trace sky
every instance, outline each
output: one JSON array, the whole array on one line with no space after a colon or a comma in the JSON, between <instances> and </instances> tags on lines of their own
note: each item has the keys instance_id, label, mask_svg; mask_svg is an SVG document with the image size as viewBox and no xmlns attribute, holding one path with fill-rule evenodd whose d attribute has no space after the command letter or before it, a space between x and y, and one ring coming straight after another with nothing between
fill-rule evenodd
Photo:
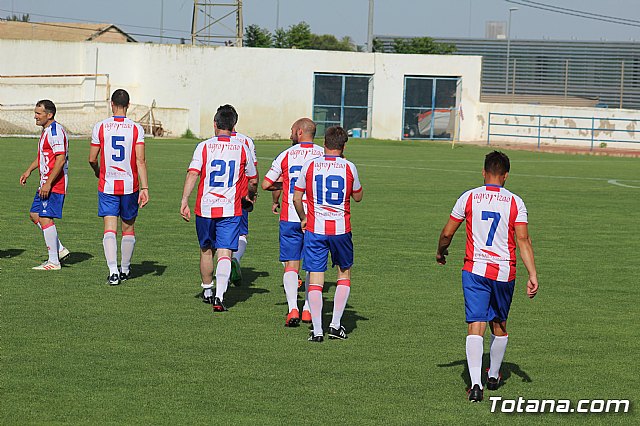
<instances>
[{"instance_id":1,"label":"sky","mask_svg":"<svg viewBox=\"0 0 640 426\"><path fill-rule=\"evenodd\" d=\"M597 21L540 10L504 0L375 0L374 19L374 34L393 36L466 37L481 38L485 36L485 22L490 21L508 21L509 8L519 8L512 12L511 39L640 41L640 0L536 0L541 3L598 14L639 21L626 25ZM0 18L12 14L29 13L33 22L103 22L114 23L140 41L159 41L161 22L164 29L164 42L179 43L181 37L190 42L193 0L70 0L0 0ZM366 43L369 0L243 0L244 26L256 24L273 32L277 24L285 28L303 21L310 25L312 32L319 34L332 34L338 37L349 36L358 44ZM226 35L232 33L220 27L218 34ZM228 0L210 0L224 3ZM231 27L236 24L227 20Z\"/></svg>"}]
</instances>

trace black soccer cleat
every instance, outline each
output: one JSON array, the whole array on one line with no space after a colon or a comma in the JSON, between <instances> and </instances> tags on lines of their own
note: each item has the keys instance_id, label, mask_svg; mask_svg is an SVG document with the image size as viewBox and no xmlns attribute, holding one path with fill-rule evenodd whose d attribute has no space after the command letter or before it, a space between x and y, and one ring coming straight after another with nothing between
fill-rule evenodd
<instances>
[{"instance_id":1,"label":"black soccer cleat","mask_svg":"<svg viewBox=\"0 0 640 426\"><path fill-rule=\"evenodd\" d=\"M338 329L331 327L330 326L328 332L329 334L329 339L335 339L346 340L348 337L345 328L341 325L339 329Z\"/></svg>"},{"instance_id":2,"label":"black soccer cleat","mask_svg":"<svg viewBox=\"0 0 640 426\"><path fill-rule=\"evenodd\" d=\"M468 390L468 397L469 401L474 402L481 402L483 399L483 391L478 384L477 384Z\"/></svg>"},{"instance_id":3,"label":"black soccer cleat","mask_svg":"<svg viewBox=\"0 0 640 426\"><path fill-rule=\"evenodd\" d=\"M323 335L319 335L317 336L313 334L313 331L312 331L307 341L320 343L324 341Z\"/></svg>"},{"instance_id":4,"label":"black soccer cleat","mask_svg":"<svg viewBox=\"0 0 640 426\"><path fill-rule=\"evenodd\" d=\"M120 283L120 279L119 274L115 273L109 276L107 282L108 284L113 286L121 284Z\"/></svg>"},{"instance_id":5,"label":"black soccer cleat","mask_svg":"<svg viewBox=\"0 0 640 426\"><path fill-rule=\"evenodd\" d=\"M121 282L126 281L130 278L131 271L130 273L130 271L126 273L121 271L120 270L119 278Z\"/></svg>"},{"instance_id":6,"label":"black soccer cleat","mask_svg":"<svg viewBox=\"0 0 640 426\"><path fill-rule=\"evenodd\" d=\"M202 300L204 303L212 305L214 303L214 299L213 295L208 297L205 297L203 293L202 298Z\"/></svg>"},{"instance_id":7,"label":"black soccer cleat","mask_svg":"<svg viewBox=\"0 0 640 426\"><path fill-rule=\"evenodd\" d=\"M500 373L498 378L489 377L487 378L486 387L489 390L494 391L498 389L501 383L501 377Z\"/></svg>"},{"instance_id":8,"label":"black soccer cleat","mask_svg":"<svg viewBox=\"0 0 640 426\"><path fill-rule=\"evenodd\" d=\"M227 309L223 303L219 298L215 297L212 306L213 304L213 311L216 312L222 312L227 311Z\"/></svg>"}]
</instances>

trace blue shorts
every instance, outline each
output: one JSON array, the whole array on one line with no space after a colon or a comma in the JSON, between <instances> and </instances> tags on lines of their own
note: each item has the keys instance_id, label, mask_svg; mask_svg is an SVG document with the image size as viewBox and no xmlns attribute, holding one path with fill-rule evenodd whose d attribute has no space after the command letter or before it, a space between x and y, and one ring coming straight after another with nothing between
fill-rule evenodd
<instances>
[{"instance_id":1,"label":"blue shorts","mask_svg":"<svg viewBox=\"0 0 640 426\"><path fill-rule=\"evenodd\" d=\"M504 282L493 280L462 270L462 285L465 303L466 319L466 323L475 322L485 322L495 320L506 321L508 316L515 286L515 280Z\"/></svg>"},{"instance_id":2,"label":"blue shorts","mask_svg":"<svg viewBox=\"0 0 640 426\"><path fill-rule=\"evenodd\" d=\"M65 195L57 193L50 192L48 199L44 200L40 199L39 192L36 192L30 211L33 213L37 213L40 217L51 218L62 218L62 214Z\"/></svg>"},{"instance_id":3,"label":"blue shorts","mask_svg":"<svg viewBox=\"0 0 640 426\"><path fill-rule=\"evenodd\" d=\"M248 235L249 231L248 226L248 218L249 212L246 210L242 209L242 214L240 224L240 235Z\"/></svg>"},{"instance_id":4,"label":"blue shorts","mask_svg":"<svg viewBox=\"0 0 640 426\"><path fill-rule=\"evenodd\" d=\"M304 240L304 235L299 222L279 221L279 228L280 260L281 262L292 261L297 261L302 259L302 255Z\"/></svg>"},{"instance_id":5,"label":"blue shorts","mask_svg":"<svg viewBox=\"0 0 640 426\"><path fill-rule=\"evenodd\" d=\"M131 194L121 195L116 195L106 194L99 191L98 194L98 217L113 216L120 217L124 220L131 220L137 217L138 213L138 193L137 191Z\"/></svg>"},{"instance_id":6,"label":"blue shorts","mask_svg":"<svg viewBox=\"0 0 640 426\"><path fill-rule=\"evenodd\" d=\"M228 217L224 218L209 218L201 217L196 215L196 229L199 242L201 248L229 249L236 252L238 248L238 242L240 234L240 224L241 216Z\"/></svg>"},{"instance_id":7,"label":"blue shorts","mask_svg":"<svg viewBox=\"0 0 640 426\"><path fill-rule=\"evenodd\" d=\"M332 266L338 265L342 269L350 268L353 264L354 255L353 248L352 237L351 233L339 235L325 235L317 234L307 231L304 235L303 262L303 269L309 272L324 272L327 268L327 257L331 252Z\"/></svg>"}]
</instances>

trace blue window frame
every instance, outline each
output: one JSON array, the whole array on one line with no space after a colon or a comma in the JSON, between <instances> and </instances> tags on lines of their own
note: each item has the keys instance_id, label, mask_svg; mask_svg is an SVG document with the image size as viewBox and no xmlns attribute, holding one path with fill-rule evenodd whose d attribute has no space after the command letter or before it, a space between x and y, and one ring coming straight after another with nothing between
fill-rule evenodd
<instances>
[{"instance_id":1,"label":"blue window frame","mask_svg":"<svg viewBox=\"0 0 640 426\"><path fill-rule=\"evenodd\" d=\"M410 76L405 76L404 82L403 123L403 139L438 139L451 140L454 135L458 102L457 98L460 78L456 77Z\"/></svg>"},{"instance_id":2,"label":"blue window frame","mask_svg":"<svg viewBox=\"0 0 640 426\"><path fill-rule=\"evenodd\" d=\"M370 105L369 89L372 76L360 74L341 74L315 73L314 78L314 95L313 118L317 125L317 136L323 136L326 128L337 125L343 127L352 136L365 136L368 128Z\"/></svg>"}]
</instances>

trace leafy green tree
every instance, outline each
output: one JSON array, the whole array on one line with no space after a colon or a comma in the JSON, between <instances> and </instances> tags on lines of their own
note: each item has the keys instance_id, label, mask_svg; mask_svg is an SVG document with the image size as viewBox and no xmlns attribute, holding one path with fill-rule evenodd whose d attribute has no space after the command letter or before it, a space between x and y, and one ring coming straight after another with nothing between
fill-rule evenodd
<instances>
[{"instance_id":1,"label":"leafy green tree","mask_svg":"<svg viewBox=\"0 0 640 426\"><path fill-rule=\"evenodd\" d=\"M394 49L395 53L414 54L451 54L456 51L456 47L452 44L435 42L432 38L428 37L415 37L417 38L405 39L398 38L394 39Z\"/></svg>"},{"instance_id":2,"label":"leafy green tree","mask_svg":"<svg viewBox=\"0 0 640 426\"><path fill-rule=\"evenodd\" d=\"M384 43L379 39L378 38L374 38L373 41L373 52L384 53L385 53Z\"/></svg>"},{"instance_id":3,"label":"leafy green tree","mask_svg":"<svg viewBox=\"0 0 640 426\"><path fill-rule=\"evenodd\" d=\"M244 41L244 46L249 47L258 47L267 48L271 47L273 43L272 39L273 37L269 30L261 27L255 24L251 24L245 28Z\"/></svg>"},{"instance_id":4,"label":"leafy green tree","mask_svg":"<svg viewBox=\"0 0 640 426\"><path fill-rule=\"evenodd\" d=\"M304 21L294 25L290 26L286 34L287 43L290 48L305 49L310 49L311 47L312 34L309 25Z\"/></svg>"},{"instance_id":5,"label":"leafy green tree","mask_svg":"<svg viewBox=\"0 0 640 426\"><path fill-rule=\"evenodd\" d=\"M350 37L344 37L339 41L335 36L327 34L321 35L312 34L311 40L311 44L310 48L316 50L350 51L355 51L356 47Z\"/></svg>"},{"instance_id":6,"label":"leafy green tree","mask_svg":"<svg viewBox=\"0 0 640 426\"><path fill-rule=\"evenodd\" d=\"M292 47L288 44L288 32L282 28L277 28L275 31L273 38L273 42L272 46L276 48L288 48Z\"/></svg>"},{"instance_id":7,"label":"leafy green tree","mask_svg":"<svg viewBox=\"0 0 640 426\"><path fill-rule=\"evenodd\" d=\"M6 20L8 21L12 21L29 22L30 20L30 15L28 14L22 14L20 17L14 14L12 15L7 16Z\"/></svg>"}]
</instances>

